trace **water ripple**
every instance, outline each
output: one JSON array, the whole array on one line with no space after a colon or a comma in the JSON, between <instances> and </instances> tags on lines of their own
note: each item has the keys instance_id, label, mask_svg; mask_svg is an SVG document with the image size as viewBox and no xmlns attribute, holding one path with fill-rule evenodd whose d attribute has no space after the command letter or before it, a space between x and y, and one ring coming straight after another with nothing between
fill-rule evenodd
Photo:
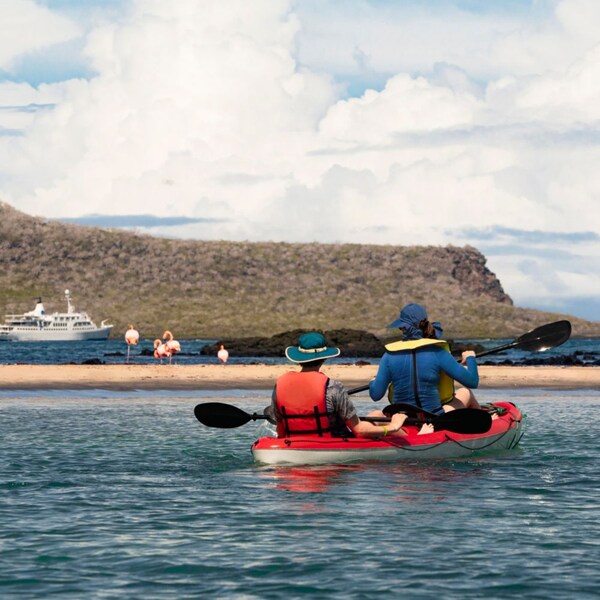
<instances>
[{"instance_id":1,"label":"water ripple","mask_svg":"<svg viewBox=\"0 0 600 600\"><path fill-rule=\"evenodd\" d=\"M224 435L222 431L203 429L193 418L194 397L162 398L132 395L0 398L0 460L0 584L6 597L44 597L53 594L78 597L179 598L376 598L383 594L416 598L595 598L599 587L599 425L588 415L600 399L598 393L564 395L513 391L511 399L527 411L529 428L518 451L458 461L412 462L312 467L266 467L253 464L249 449L260 428L253 423ZM265 403L252 394L244 402L250 411Z\"/></svg>"}]
</instances>

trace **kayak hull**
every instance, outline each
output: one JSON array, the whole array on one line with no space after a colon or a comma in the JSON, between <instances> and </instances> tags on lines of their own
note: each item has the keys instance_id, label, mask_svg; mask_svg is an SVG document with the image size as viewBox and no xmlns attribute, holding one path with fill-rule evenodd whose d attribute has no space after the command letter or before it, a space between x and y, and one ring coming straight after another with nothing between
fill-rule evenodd
<instances>
[{"instance_id":1,"label":"kayak hull","mask_svg":"<svg viewBox=\"0 0 600 600\"><path fill-rule=\"evenodd\" d=\"M523 434L524 426L524 417L517 407L508 402L499 402L491 405L492 409L500 409L501 414L494 418L490 430L483 434L462 434L446 431L436 431L430 434L418 435L418 427L405 427L408 434L405 438L392 436L377 439L359 438L326 438L313 435L306 435L288 438L262 437L254 443L251 450L256 461L265 464L335 464L368 461L384 461L434 459L457 459L486 453L512 449L517 445Z\"/></svg>"}]
</instances>

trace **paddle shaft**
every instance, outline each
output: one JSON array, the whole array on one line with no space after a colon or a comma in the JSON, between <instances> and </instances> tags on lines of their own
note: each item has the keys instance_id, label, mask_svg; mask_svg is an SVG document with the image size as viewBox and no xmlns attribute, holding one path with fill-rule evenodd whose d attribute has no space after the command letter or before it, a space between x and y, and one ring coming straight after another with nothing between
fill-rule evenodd
<instances>
[{"instance_id":1,"label":"paddle shaft","mask_svg":"<svg viewBox=\"0 0 600 600\"><path fill-rule=\"evenodd\" d=\"M197 419L202 423L210 427L227 428L232 428L241 426L251 421L264 420L270 420L270 416L263 414L246 412L236 406L220 403L204 403L196 406L194 412ZM450 425L456 420L456 416L453 411L450 413L444 413L440 415L425 415L421 418L409 417L405 420L405 424L439 423L443 424L448 421ZM364 416L360 419L375 423L387 423L391 422L391 416L374 417ZM472 420L473 416L467 410L464 414L466 420ZM400 409L402 408L398 405L393 405Z\"/></svg>"},{"instance_id":2,"label":"paddle shaft","mask_svg":"<svg viewBox=\"0 0 600 600\"><path fill-rule=\"evenodd\" d=\"M439 415L425 415L421 418L409 417L403 422L408 425L419 425L425 423L432 423L437 430L444 430L460 433L485 433L491 425L491 418L488 413L473 409L464 409L457 411L453 411ZM270 420L268 415L255 413L250 414L237 407L221 403L205 403L195 406L194 413L197 419L206 426L227 429L239 427L244 425L253 420L265 419ZM376 424L390 422L392 417L372 417L366 416L362 419Z\"/></svg>"},{"instance_id":3,"label":"paddle shaft","mask_svg":"<svg viewBox=\"0 0 600 600\"><path fill-rule=\"evenodd\" d=\"M516 348L523 345L523 341L517 340L513 342L502 346L495 347L491 349L476 354L476 358L496 353L512 348Z\"/></svg>"},{"instance_id":4,"label":"paddle shaft","mask_svg":"<svg viewBox=\"0 0 600 600\"><path fill-rule=\"evenodd\" d=\"M391 417L371 417L365 416L363 417L359 417L361 420L365 420L371 422L378 422L387 423L391 422ZM251 414L246 412L247 417L247 421L254 420L252 421L261 420L268 420L269 418L267 415L255 413ZM415 419L409 418L404 422L407 424L417 424L422 423L431 422L431 419L428 420L424 419Z\"/></svg>"}]
</instances>

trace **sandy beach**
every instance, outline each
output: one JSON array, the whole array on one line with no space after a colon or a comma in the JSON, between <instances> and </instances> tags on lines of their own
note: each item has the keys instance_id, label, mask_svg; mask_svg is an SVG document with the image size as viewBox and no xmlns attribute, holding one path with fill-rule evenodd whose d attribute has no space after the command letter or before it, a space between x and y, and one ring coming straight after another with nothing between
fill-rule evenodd
<instances>
[{"instance_id":1,"label":"sandy beach","mask_svg":"<svg viewBox=\"0 0 600 600\"><path fill-rule=\"evenodd\" d=\"M260 365L43 365L0 365L0 389L80 389L93 388L115 390L171 389L176 390L270 389L278 376L294 367L290 365ZM545 366L525 367L503 366L481 366L480 371L480 389L536 388L555 389L587 389L600 390L600 367L563 367ZM325 365L324 371L329 377L341 380L348 388L364 385L376 374L376 365Z\"/></svg>"}]
</instances>

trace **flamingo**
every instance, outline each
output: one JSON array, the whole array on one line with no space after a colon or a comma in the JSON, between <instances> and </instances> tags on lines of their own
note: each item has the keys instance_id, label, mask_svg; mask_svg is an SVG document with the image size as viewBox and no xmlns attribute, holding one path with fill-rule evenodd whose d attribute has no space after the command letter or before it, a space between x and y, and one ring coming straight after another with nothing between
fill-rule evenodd
<instances>
[{"instance_id":1,"label":"flamingo","mask_svg":"<svg viewBox=\"0 0 600 600\"><path fill-rule=\"evenodd\" d=\"M129 362L130 354L130 345L137 345L139 340L139 332L135 329L133 325L129 325L127 330L125 334L125 340L127 344L127 363Z\"/></svg>"},{"instance_id":2,"label":"flamingo","mask_svg":"<svg viewBox=\"0 0 600 600\"><path fill-rule=\"evenodd\" d=\"M154 357L160 360L161 365L162 363L162 359L167 357L171 358L171 353L166 344L163 344L161 339L154 339Z\"/></svg>"},{"instance_id":3,"label":"flamingo","mask_svg":"<svg viewBox=\"0 0 600 600\"><path fill-rule=\"evenodd\" d=\"M224 345L221 344L217 356L221 364L225 364L229 358L229 354L227 350L225 349Z\"/></svg>"},{"instance_id":4,"label":"flamingo","mask_svg":"<svg viewBox=\"0 0 600 600\"><path fill-rule=\"evenodd\" d=\"M169 364L171 364L171 356L181 351L181 346L179 342L173 338L173 334L167 329L163 334L162 339L167 341L163 344L167 347L170 352L169 357Z\"/></svg>"}]
</instances>

